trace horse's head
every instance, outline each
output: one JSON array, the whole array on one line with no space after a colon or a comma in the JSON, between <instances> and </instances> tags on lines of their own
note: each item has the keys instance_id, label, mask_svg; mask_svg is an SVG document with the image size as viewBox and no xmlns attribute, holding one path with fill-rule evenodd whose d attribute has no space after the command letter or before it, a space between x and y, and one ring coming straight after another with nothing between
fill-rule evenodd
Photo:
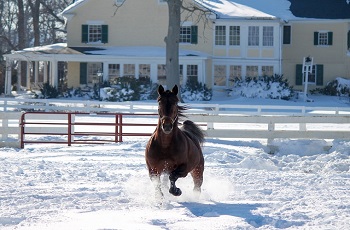
<instances>
[{"instance_id":1,"label":"horse's head","mask_svg":"<svg viewBox=\"0 0 350 230\"><path fill-rule=\"evenodd\" d=\"M176 84L171 91L166 89L166 92L161 84L158 88L158 95L159 93L158 101L159 105L158 106L158 112L160 119L160 124L162 131L166 134L170 134L177 123L178 119L178 102L179 100L177 96L178 92L178 88Z\"/></svg>"}]
</instances>

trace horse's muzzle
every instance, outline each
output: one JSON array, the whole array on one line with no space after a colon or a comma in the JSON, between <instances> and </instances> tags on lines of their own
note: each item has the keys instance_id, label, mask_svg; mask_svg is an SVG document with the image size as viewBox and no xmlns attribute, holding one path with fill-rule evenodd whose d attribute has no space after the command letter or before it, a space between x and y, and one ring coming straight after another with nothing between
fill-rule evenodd
<instances>
[{"instance_id":1,"label":"horse's muzzle","mask_svg":"<svg viewBox=\"0 0 350 230\"><path fill-rule=\"evenodd\" d=\"M162 130L165 134L170 134L172 132L174 123L175 122L171 117L165 116L163 118L162 116L161 122L162 122L161 126Z\"/></svg>"}]
</instances>

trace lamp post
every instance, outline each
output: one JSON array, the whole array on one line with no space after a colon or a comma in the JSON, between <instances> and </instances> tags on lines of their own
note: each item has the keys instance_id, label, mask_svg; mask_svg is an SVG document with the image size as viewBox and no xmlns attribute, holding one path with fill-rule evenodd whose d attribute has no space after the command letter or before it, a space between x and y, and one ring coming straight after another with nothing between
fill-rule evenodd
<instances>
[{"instance_id":1,"label":"lamp post","mask_svg":"<svg viewBox=\"0 0 350 230\"><path fill-rule=\"evenodd\" d=\"M100 68L97 72L98 80L98 99L101 100L100 95L101 80L102 76L103 78L103 73L101 69Z\"/></svg>"},{"instance_id":2,"label":"lamp post","mask_svg":"<svg viewBox=\"0 0 350 230\"><path fill-rule=\"evenodd\" d=\"M308 80L309 74L313 73L312 72L313 60L313 58L309 56L303 58L303 67L302 71L304 79L304 101L307 101L307 90L309 82L309 78Z\"/></svg>"}]
</instances>

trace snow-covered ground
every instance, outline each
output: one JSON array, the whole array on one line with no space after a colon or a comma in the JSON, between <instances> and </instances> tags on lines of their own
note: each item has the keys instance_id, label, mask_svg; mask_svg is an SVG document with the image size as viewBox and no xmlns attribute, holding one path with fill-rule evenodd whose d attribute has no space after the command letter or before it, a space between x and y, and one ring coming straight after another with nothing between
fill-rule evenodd
<instances>
[{"instance_id":1,"label":"snow-covered ground","mask_svg":"<svg viewBox=\"0 0 350 230\"><path fill-rule=\"evenodd\" d=\"M0 229L194 229L350 229L350 141L334 140L331 148L325 148L326 141L297 140L276 140L277 152L273 155L269 154L270 150L265 143L257 140L207 139L203 149L206 164L201 197L197 198L193 195L191 177L179 179L177 185L184 191L181 197L174 197L165 192L165 201L161 204L155 199L153 186L149 180L144 158L144 150L148 138L130 138L121 143L100 145L76 145L69 147L65 145L26 145L25 149L0 148ZM307 106L335 106L348 106L348 102L335 97L316 97L313 102L306 103ZM285 104L302 105L304 101L253 100L223 97L218 103L226 103L243 100L247 103Z\"/></svg>"}]
</instances>

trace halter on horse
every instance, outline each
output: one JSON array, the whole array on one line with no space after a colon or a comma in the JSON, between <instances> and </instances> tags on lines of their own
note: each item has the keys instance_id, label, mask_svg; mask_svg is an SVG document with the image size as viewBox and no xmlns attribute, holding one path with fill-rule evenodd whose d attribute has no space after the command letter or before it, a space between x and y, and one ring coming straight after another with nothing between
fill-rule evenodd
<instances>
[{"instance_id":1,"label":"halter on horse","mask_svg":"<svg viewBox=\"0 0 350 230\"><path fill-rule=\"evenodd\" d=\"M189 120L184 121L181 128L178 127L178 121L179 117L183 117L183 112L186 108L178 105L178 88L176 84L172 90L166 90L160 85L158 89L158 111L159 117L157 127L147 144L145 152L145 158L151 180L155 183L157 193L163 197L160 184L160 178L161 174L169 174L170 186L169 192L175 196L179 196L183 193L175 184L176 180L181 177L186 177L188 173L191 173L194 183L194 191L200 192L203 181L204 161L201 145L204 141L204 133L196 124Z\"/></svg>"}]
</instances>

